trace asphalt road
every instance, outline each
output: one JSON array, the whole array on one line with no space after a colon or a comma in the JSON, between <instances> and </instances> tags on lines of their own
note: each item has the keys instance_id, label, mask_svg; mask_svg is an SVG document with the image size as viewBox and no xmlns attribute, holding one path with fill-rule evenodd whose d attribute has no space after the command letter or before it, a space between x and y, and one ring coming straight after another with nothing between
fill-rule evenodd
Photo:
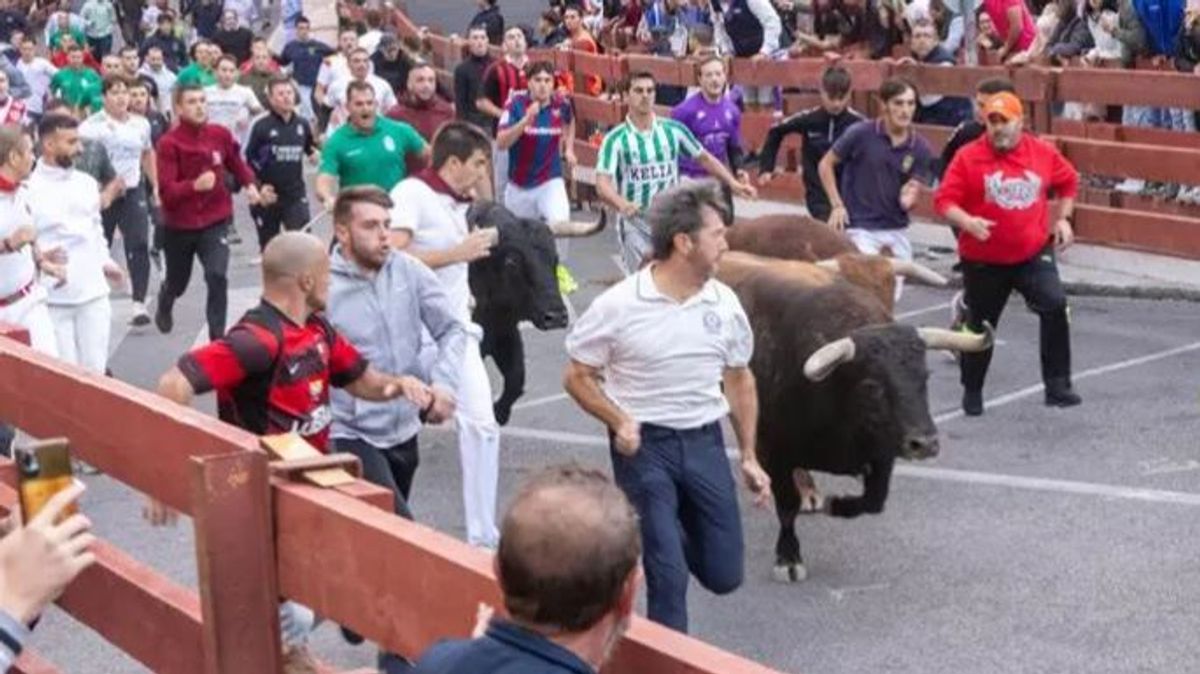
<instances>
[{"instance_id":1,"label":"asphalt road","mask_svg":"<svg viewBox=\"0 0 1200 674\"><path fill-rule=\"evenodd\" d=\"M1200 335L1195 304L1089 298L1072 301L1073 357L1084 405L1068 411L1044 408L1038 389L1037 321L1014 298L999 328L1000 343L986 391L989 412L979 420L959 417L957 369L946 356L930 354L930 404L942 433L942 453L936 460L899 467L885 514L849 521L804 517L798 527L810 574L806 582L783 586L769 579L777 526L772 514L746 507L747 578L742 590L720 599L693 585L691 613L694 635L785 671L810 673L1193 672L1200 661L1200 575L1196 565L1200 520L1200 388ZM562 332L527 332L528 390L503 437L501 506L525 476L547 464L571 460L608 467L601 427L564 398L558 381L565 358ZM152 529L140 520L140 497L103 476L89 477L84 507L104 537L184 583L196 583L191 528ZM113 373L146 388L203 332L203 283L199 274L177 308L174 334L127 328L128 298L115 299ZM457 455L452 436L437 430L425 433L412 506L419 519L455 536L464 536ZM144 669L56 610L40 624L33 646L67 672L136 673ZM570 301L579 312L617 276L612 231L571 245L570 263L583 287ZM238 224L247 242L235 247L231 271L231 316L235 317L256 301L258 271L250 223L243 210ZM897 312L913 324L945 325L949 291L909 287ZM370 646L348 647L329 625L315 636L315 649L326 661L344 667L370 665L374 655ZM408 0L419 21L429 21L434 10L447 27L466 22L474 8L467 0ZM827 492L856 490L853 481L817 477ZM510 16L542 2L501 0Z\"/></svg>"}]
</instances>

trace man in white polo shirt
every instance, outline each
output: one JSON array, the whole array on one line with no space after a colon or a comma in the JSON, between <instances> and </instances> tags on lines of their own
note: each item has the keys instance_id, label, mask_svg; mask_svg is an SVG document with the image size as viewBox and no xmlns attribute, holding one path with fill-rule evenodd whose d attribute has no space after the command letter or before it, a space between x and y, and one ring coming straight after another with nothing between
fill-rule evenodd
<instances>
[{"instance_id":1,"label":"man in white polo shirt","mask_svg":"<svg viewBox=\"0 0 1200 674\"><path fill-rule=\"evenodd\" d=\"M743 537L734 484L719 422L729 413L741 450L740 466L746 483L761 507L769 497L769 479L756 458L755 443L758 404L754 378L748 367L754 342L747 316L732 290L712 277L726 248L725 227L728 206L715 180L680 183L658 195L645 216L651 232L652 262L600 295L580 318L566 340L569 362L563 379L566 390L584 410L608 426L615 479L639 512L643 544L649 619L685 633L688 629L686 599L689 570L704 587L720 595L734 591L743 580Z\"/></svg>"},{"instance_id":2,"label":"man in white polo shirt","mask_svg":"<svg viewBox=\"0 0 1200 674\"><path fill-rule=\"evenodd\" d=\"M453 120L440 129L432 149L432 165L396 185L389 194L395 206L391 213L393 247L412 254L435 271L445 288L454 315L466 325L469 338L465 347L455 399L468 543L494 549L500 539L495 517L500 430L494 416L492 393L479 346L483 330L471 320L471 296L468 281L468 263L487 256L495 242L494 229L469 232L466 217L473 190L489 178L491 141L483 132L469 123Z\"/></svg>"}]
</instances>

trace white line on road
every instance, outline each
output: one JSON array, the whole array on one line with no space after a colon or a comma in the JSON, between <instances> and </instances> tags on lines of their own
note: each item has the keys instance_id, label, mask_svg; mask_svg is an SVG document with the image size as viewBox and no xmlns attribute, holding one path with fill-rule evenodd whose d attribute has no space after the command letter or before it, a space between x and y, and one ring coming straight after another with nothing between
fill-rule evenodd
<instances>
[{"instance_id":1,"label":"white line on road","mask_svg":"<svg viewBox=\"0 0 1200 674\"><path fill-rule=\"evenodd\" d=\"M952 301L934 305L901 313L894 316L894 320L899 321L908 319L928 313L931 313L948 309L952 306Z\"/></svg>"},{"instance_id":2,"label":"white line on road","mask_svg":"<svg viewBox=\"0 0 1200 674\"><path fill-rule=\"evenodd\" d=\"M565 393L558 393L528 400L514 404L512 410L527 409L566 400L569 396Z\"/></svg>"},{"instance_id":3,"label":"white line on road","mask_svg":"<svg viewBox=\"0 0 1200 674\"><path fill-rule=\"evenodd\" d=\"M1073 380L1078 381L1150 363L1186 353L1200 350L1200 340L1189 344L1110 364L1086 370L1074 375ZM985 409L993 409L1041 393L1044 389L1043 384L1036 384L990 400L985 402ZM935 422L939 424L965 416L961 410L956 410L939 415L934 418Z\"/></svg>"}]
</instances>

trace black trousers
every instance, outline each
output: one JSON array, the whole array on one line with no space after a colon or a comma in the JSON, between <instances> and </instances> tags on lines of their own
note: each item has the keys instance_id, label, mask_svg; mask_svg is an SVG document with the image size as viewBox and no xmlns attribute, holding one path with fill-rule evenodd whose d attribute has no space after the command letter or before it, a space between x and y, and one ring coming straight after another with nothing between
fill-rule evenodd
<instances>
[{"instance_id":1,"label":"black trousers","mask_svg":"<svg viewBox=\"0 0 1200 674\"><path fill-rule=\"evenodd\" d=\"M207 288L206 310L210 339L214 340L224 336L226 319L229 254L229 248L226 236L228 221L223 221L200 230L185 230L164 228L163 236L166 276L158 301L167 305L168 311L177 298L183 295L190 281L194 259L198 259L202 267Z\"/></svg>"},{"instance_id":2,"label":"black trousers","mask_svg":"<svg viewBox=\"0 0 1200 674\"><path fill-rule=\"evenodd\" d=\"M113 201L108 208L102 211L102 223L107 243L111 248L115 231L120 230L123 240L126 263L130 276L133 302L144 302L147 294L150 270L149 247L149 206L143 186L139 184L126 190L124 194Z\"/></svg>"},{"instance_id":3,"label":"black trousers","mask_svg":"<svg viewBox=\"0 0 1200 674\"><path fill-rule=\"evenodd\" d=\"M963 260L962 265L965 303L968 309L968 324L972 330L980 331L984 321L996 327L1010 295L1015 290L1024 298L1029 309L1039 316L1041 365L1043 381L1062 380L1069 382L1071 374L1071 356L1066 296L1058 272L1053 244L1048 244L1042 251L1027 261L1013 265L995 265ZM963 353L960 362L962 384L966 390L981 391L992 357L993 349L978 353Z\"/></svg>"},{"instance_id":4,"label":"black trousers","mask_svg":"<svg viewBox=\"0 0 1200 674\"><path fill-rule=\"evenodd\" d=\"M251 215L256 224L259 246L261 252L271 240L282 231L293 231L301 229L311 219L307 196L301 195L299 197L281 194L278 201L270 206L255 206L250 209Z\"/></svg>"},{"instance_id":5,"label":"black trousers","mask_svg":"<svg viewBox=\"0 0 1200 674\"><path fill-rule=\"evenodd\" d=\"M414 435L411 439L391 447L381 448L359 439L334 438L333 442L335 451L352 453L361 460L364 480L391 490L394 496L394 512L407 519L414 519L411 510L407 504L414 476L419 463L418 436Z\"/></svg>"}]
</instances>

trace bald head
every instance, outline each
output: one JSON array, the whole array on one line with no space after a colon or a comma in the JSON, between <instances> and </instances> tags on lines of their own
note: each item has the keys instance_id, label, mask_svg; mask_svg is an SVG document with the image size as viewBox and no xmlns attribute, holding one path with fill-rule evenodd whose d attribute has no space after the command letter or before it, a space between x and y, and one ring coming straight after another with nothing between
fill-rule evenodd
<instances>
[{"instance_id":1,"label":"bald head","mask_svg":"<svg viewBox=\"0 0 1200 674\"><path fill-rule=\"evenodd\" d=\"M293 278L317 270L327 258L324 245L318 237L302 232L285 232L273 238L268 244L263 252L262 268L264 285L275 284L284 279Z\"/></svg>"},{"instance_id":2,"label":"bald head","mask_svg":"<svg viewBox=\"0 0 1200 674\"><path fill-rule=\"evenodd\" d=\"M508 612L516 619L570 633L583 632L597 623L617 605L641 553L637 515L621 491L602 472L577 466L553 467L533 478L518 495L505 516L497 558L497 569Z\"/></svg>"}]
</instances>

